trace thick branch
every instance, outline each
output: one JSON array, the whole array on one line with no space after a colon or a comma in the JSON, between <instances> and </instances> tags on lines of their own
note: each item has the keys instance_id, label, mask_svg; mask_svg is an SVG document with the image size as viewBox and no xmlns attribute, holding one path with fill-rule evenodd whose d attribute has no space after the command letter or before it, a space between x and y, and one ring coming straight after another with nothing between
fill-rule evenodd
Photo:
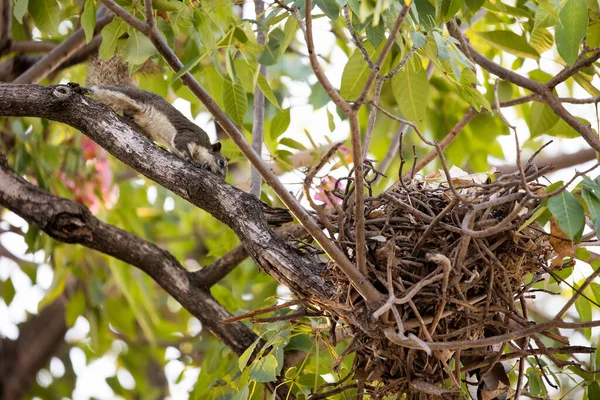
<instances>
[{"instance_id":1,"label":"thick branch","mask_svg":"<svg viewBox=\"0 0 600 400\"><path fill-rule=\"evenodd\" d=\"M207 328L239 355L257 339L252 331L243 324L231 325L225 330L218 321L232 317L206 290L192 284L190 273L169 253L125 231L102 222L92 216L87 208L72 201L49 194L26 181L9 168L4 156L0 156L0 204L9 209L57 240L68 243L77 243L119 259L140 269L149 275Z\"/></svg>"},{"instance_id":2,"label":"thick branch","mask_svg":"<svg viewBox=\"0 0 600 400\"><path fill-rule=\"evenodd\" d=\"M306 297L328 299L333 296L334 288L319 276L325 265L322 260L300 254L289 246L271 230L263 214L263 205L254 197L228 184L218 177L189 163L151 143L107 107L96 103L63 85L52 87L7 84L0 86L0 116L37 116L66 123L80 130L124 163L193 204L207 211L233 229L256 262L277 280Z\"/></svg>"}]
</instances>

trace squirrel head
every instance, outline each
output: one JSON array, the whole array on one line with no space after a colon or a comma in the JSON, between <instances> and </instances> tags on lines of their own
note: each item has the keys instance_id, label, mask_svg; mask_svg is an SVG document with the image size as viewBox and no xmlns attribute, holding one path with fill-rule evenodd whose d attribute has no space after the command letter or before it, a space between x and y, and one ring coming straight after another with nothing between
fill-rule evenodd
<instances>
[{"instance_id":1,"label":"squirrel head","mask_svg":"<svg viewBox=\"0 0 600 400\"><path fill-rule=\"evenodd\" d=\"M217 174L225 179L228 169L228 164L226 159L221 152L221 146L222 146L220 142L215 142L217 143L212 144L212 150L211 152L216 162L217 168Z\"/></svg>"}]
</instances>

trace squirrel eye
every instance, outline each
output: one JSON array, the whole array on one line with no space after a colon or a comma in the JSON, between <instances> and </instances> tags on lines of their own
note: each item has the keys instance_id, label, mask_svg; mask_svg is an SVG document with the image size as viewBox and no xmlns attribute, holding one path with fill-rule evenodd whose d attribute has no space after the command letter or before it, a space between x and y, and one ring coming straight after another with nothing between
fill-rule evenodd
<instances>
[{"instance_id":1,"label":"squirrel eye","mask_svg":"<svg viewBox=\"0 0 600 400\"><path fill-rule=\"evenodd\" d=\"M221 167L224 167L225 165L225 160L221 159L218 161L218 162Z\"/></svg>"}]
</instances>

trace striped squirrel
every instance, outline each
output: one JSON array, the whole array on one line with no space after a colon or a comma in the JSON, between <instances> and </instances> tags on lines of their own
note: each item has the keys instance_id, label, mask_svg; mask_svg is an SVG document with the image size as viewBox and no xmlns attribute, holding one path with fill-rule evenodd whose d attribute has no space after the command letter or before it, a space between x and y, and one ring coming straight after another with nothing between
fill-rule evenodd
<instances>
[{"instance_id":1,"label":"striped squirrel","mask_svg":"<svg viewBox=\"0 0 600 400\"><path fill-rule=\"evenodd\" d=\"M152 140L164 145L172 152L183 159L200 166L224 178L227 173L227 161L221 153L221 142L212 144L207 133L188 119L167 101L159 95L137 88L133 79L129 75L126 64L120 57L116 56L107 61L102 60L95 56L88 63L88 76L86 82L88 90L92 97L121 113L140 127L145 136Z\"/></svg>"}]
</instances>

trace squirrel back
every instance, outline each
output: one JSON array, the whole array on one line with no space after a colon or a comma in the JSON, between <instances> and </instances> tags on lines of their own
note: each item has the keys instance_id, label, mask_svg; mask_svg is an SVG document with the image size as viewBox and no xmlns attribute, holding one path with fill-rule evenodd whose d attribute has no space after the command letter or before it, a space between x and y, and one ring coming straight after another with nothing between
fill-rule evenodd
<instances>
[{"instance_id":1,"label":"squirrel back","mask_svg":"<svg viewBox=\"0 0 600 400\"><path fill-rule=\"evenodd\" d=\"M144 135L150 139L166 146L172 152L184 159L199 165L225 178L227 171L227 161L220 151L222 145L218 142L212 145L207 133L187 118L178 110L161 96L144 90L138 89L135 81L129 74L126 63L119 56L115 56L108 60L102 60L96 55L90 59L88 66L88 73L86 84L91 94L94 98L121 113L141 128Z\"/></svg>"}]
</instances>

